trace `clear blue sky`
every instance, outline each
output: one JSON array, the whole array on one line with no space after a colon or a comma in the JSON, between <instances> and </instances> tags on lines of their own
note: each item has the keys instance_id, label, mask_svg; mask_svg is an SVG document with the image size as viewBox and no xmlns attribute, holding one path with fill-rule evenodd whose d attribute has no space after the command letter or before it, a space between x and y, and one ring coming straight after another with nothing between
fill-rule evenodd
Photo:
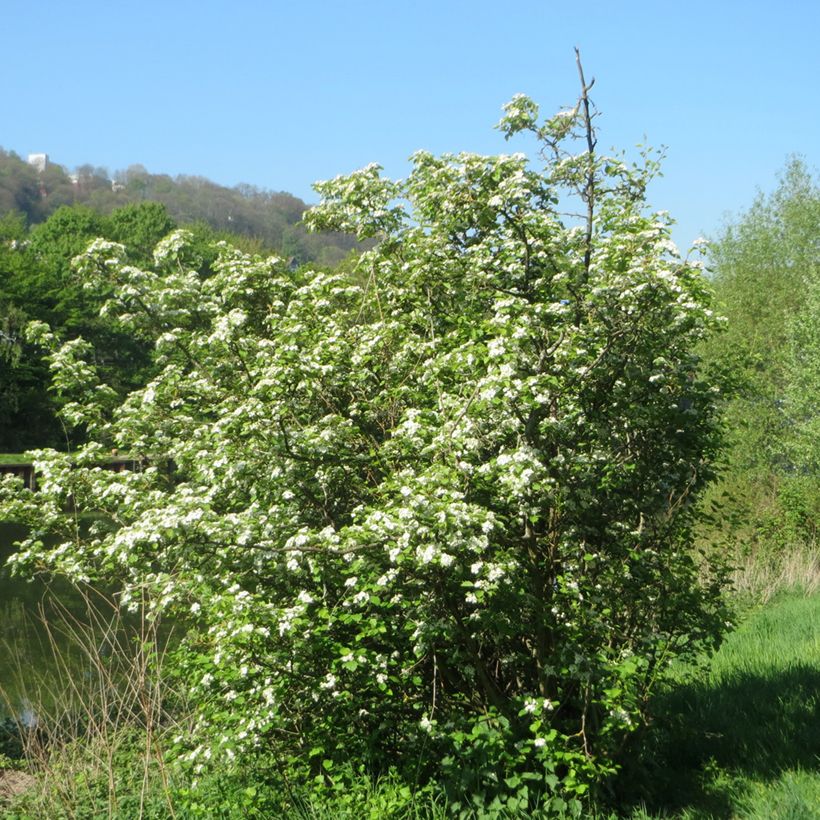
<instances>
[{"instance_id":1,"label":"clear blue sky","mask_svg":"<svg viewBox=\"0 0 820 820\"><path fill-rule=\"evenodd\" d=\"M801 153L813 168L820 164L820 4L817 0L674 2L514 2L419 0L412 2L280 2L276 0L106 0L5 0L0 11L5 33L0 54L3 82L0 146L20 153L43 152L69 169L86 162L115 171L139 162L155 173L202 175L226 186L246 182L316 201L310 183L376 161L392 176L404 176L413 150L498 152L514 150L493 129L503 103L518 91L536 98L545 113L574 101L578 85L572 47L580 46L587 74L597 77L593 97L602 113L600 147L630 148L640 142L669 146L663 176L649 192L653 207L670 211L679 223L675 236L680 245L718 230L725 214L747 208L759 187L769 191L790 153Z\"/></svg>"}]
</instances>

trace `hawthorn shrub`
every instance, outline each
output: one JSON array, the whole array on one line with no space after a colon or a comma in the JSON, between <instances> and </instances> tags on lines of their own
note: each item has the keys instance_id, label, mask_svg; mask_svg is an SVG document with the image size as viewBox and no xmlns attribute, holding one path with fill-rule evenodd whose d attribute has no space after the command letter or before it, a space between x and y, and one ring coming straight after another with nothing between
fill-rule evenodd
<instances>
[{"instance_id":1,"label":"hawthorn shrub","mask_svg":"<svg viewBox=\"0 0 820 820\"><path fill-rule=\"evenodd\" d=\"M723 628L722 574L693 559L690 540L699 494L712 476L710 463L718 445L717 392L693 351L715 325L701 268L677 255L666 215L647 213L643 192L658 166L650 157L640 166L597 154L586 85L577 106L542 122L532 100L519 95L508 104L499 126L508 137L529 130L540 142L543 167L534 168L523 154L493 156L416 154L407 180L389 181L376 165L316 186L324 201L307 216L310 225L373 239L350 272L289 271L283 260L248 256L224 244L209 275L198 274L184 230L159 243L152 268L132 267L120 245L98 240L75 263L86 286L116 293L105 308L125 326L154 339L159 376L121 402L98 379L81 340L62 345L40 324L30 332L49 352L67 422L86 428L90 441L71 455L36 451L39 492L5 489L3 512L31 524L31 536L12 560L21 572L45 567L77 579L119 583L124 606L150 596L155 610L193 625L175 655L176 673L188 682L197 717L194 733L176 738L175 754L204 782L211 772L240 772L282 788L340 789L353 772L399 779L409 790L433 781L446 789L454 812L531 809L579 811L589 789L616 770L619 746L639 721L649 689L669 659L714 643ZM98 466L112 447L145 460L142 471L114 473ZM565 215L573 196L581 214ZM584 151L568 151L580 136Z\"/></svg>"}]
</instances>

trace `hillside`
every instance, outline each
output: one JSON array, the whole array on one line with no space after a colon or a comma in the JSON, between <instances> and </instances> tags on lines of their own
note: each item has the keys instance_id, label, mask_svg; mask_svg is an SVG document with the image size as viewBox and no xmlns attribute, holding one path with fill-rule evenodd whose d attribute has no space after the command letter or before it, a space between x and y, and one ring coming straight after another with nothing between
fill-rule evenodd
<instances>
[{"instance_id":1,"label":"hillside","mask_svg":"<svg viewBox=\"0 0 820 820\"><path fill-rule=\"evenodd\" d=\"M308 234L299 222L308 207L302 200L286 192L274 192L243 184L228 188L197 176L175 176L149 173L142 165L134 165L111 176L106 169L84 165L70 172L58 164L48 162L39 170L14 153L0 149L0 215L14 211L22 213L30 226L41 223L61 206L83 204L104 215L125 205L145 201L156 201L163 204L173 219L181 225L203 221L217 231L226 231L258 240L263 246L303 263L309 261L332 265L343 259L356 243L351 237L336 233Z\"/></svg>"}]
</instances>

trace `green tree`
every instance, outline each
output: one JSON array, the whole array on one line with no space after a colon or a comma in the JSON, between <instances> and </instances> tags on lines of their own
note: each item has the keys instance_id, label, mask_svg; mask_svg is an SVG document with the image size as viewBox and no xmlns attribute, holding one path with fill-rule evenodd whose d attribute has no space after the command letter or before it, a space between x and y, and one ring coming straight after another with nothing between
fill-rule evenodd
<instances>
[{"instance_id":1,"label":"green tree","mask_svg":"<svg viewBox=\"0 0 820 820\"><path fill-rule=\"evenodd\" d=\"M59 209L47 220L27 233L19 217L9 215L0 222L0 269L3 284L0 293L0 319L15 342L6 348L17 354L1 364L0 387L4 412L0 416L0 450L17 451L33 447L66 444L65 433L56 416L55 396L49 391L50 376L39 349L23 342L22 329L28 319L47 321L63 340L83 336L95 346L95 360L107 380L122 394L146 381L150 358L149 350L143 341L126 332L112 319L98 315L109 290L98 288L93 294L72 268L72 260L97 236L114 234L128 245L131 258L143 260L150 258L147 247L156 243L172 226L163 207L152 202L115 211L108 221L84 206L67 206Z\"/></svg>"},{"instance_id":2,"label":"green tree","mask_svg":"<svg viewBox=\"0 0 820 820\"><path fill-rule=\"evenodd\" d=\"M47 388L50 381L48 368L35 346L24 343L24 329L29 317L12 303L0 303L0 452L21 452L29 448L48 446L60 446L65 444L64 432L57 416L54 401Z\"/></svg>"},{"instance_id":3,"label":"green tree","mask_svg":"<svg viewBox=\"0 0 820 820\"><path fill-rule=\"evenodd\" d=\"M84 206L64 206L55 211L45 222L34 227L30 232L28 252L36 262L33 274L37 278L19 291L22 298L26 298L32 315L75 331L86 328L90 314L82 287L71 270L71 260L83 251L91 240L104 234L103 219L95 212Z\"/></svg>"},{"instance_id":4,"label":"green tree","mask_svg":"<svg viewBox=\"0 0 820 820\"><path fill-rule=\"evenodd\" d=\"M56 416L53 400L47 389L50 379L48 368L38 351L24 340L24 329L28 320L34 317L42 303L41 280L37 274L32 256L27 247L27 231L24 214L12 212L0 219L0 451L19 452L29 447L59 445L64 439L62 429Z\"/></svg>"},{"instance_id":5,"label":"green tree","mask_svg":"<svg viewBox=\"0 0 820 820\"><path fill-rule=\"evenodd\" d=\"M141 242L163 222L163 208L154 204L142 204L127 209L123 215L116 210L108 221L86 206L60 207L47 221L31 230L28 252L35 258L35 280L27 284L26 295L35 302L26 306L29 316L51 323L64 339L83 337L94 345L96 362L105 378L121 393L143 383L151 355L143 342L124 330L112 318L99 316L104 299L110 292L112 283L99 283L94 291L72 267L72 260L83 252L93 239L109 235L112 230L130 241ZM144 249L129 247L132 257L144 258Z\"/></svg>"},{"instance_id":6,"label":"green tree","mask_svg":"<svg viewBox=\"0 0 820 820\"><path fill-rule=\"evenodd\" d=\"M159 243L152 268L127 265L123 247L97 241L78 263L84 281L116 285L108 310L155 339L158 375L122 402L100 383L84 343L59 344L42 324L30 331L49 354L67 422L86 426L92 440L74 455L39 452L40 492L5 495L4 512L33 526L13 563L122 583L124 604L148 594L157 612L175 612L195 625L175 661L197 707L196 736L179 738L178 752L200 775L250 772L262 782L342 785L353 759L374 775L392 770L408 785L437 778L449 789L452 809L580 806L587 790L616 769L619 744L638 722L648 691L670 658L711 644L724 626L718 576L707 584L689 549L697 498L712 475L710 465L718 440L715 392L693 351L713 326L702 270L677 257L666 216L647 213L642 193L656 166L638 167L596 153L586 86L576 107L541 122L534 102L520 95L507 106L500 126L507 136L532 130L550 161L536 170L522 154L496 156L416 154L407 181L386 181L375 166L316 186L324 201L309 217L311 224L376 240L351 272L290 271L281 260L250 257L224 244L210 277L192 269L184 230ZM113 474L94 467L111 446L146 457L144 471ZM567 192L580 198L583 220L562 217ZM563 146L578 136L589 149L572 155ZM87 511L90 529L76 524Z\"/></svg>"},{"instance_id":7,"label":"green tree","mask_svg":"<svg viewBox=\"0 0 820 820\"><path fill-rule=\"evenodd\" d=\"M162 203L148 201L126 205L114 211L109 217L106 236L111 239L126 246L135 259L144 262L148 262L157 243L177 226Z\"/></svg>"},{"instance_id":8,"label":"green tree","mask_svg":"<svg viewBox=\"0 0 820 820\"><path fill-rule=\"evenodd\" d=\"M726 410L730 422L725 475L716 491L730 493L729 509L741 524L736 536L748 546L782 545L801 539L815 530L817 509L809 465L795 450L796 434L805 443L814 395L812 388L812 324L816 318L814 295L820 279L818 240L820 233L820 191L804 161L794 157L787 165L774 192L759 195L749 210L727 227L711 247L714 283L721 312L728 318L726 333L710 347L709 356L735 372L742 389Z\"/></svg>"}]
</instances>

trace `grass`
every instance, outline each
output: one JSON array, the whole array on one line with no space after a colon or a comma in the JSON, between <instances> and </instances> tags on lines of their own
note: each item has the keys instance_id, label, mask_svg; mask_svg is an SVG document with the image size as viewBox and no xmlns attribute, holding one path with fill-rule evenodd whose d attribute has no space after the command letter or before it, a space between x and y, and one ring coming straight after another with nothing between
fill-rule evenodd
<instances>
[{"instance_id":1,"label":"grass","mask_svg":"<svg viewBox=\"0 0 820 820\"><path fill-rule=\"evenodd\" d=\"M65 607L43 624L53 658L51 679L42 683L43 689L28 687L32 715L19 718L13 737L19 741L22 760L5 759L0 746L0 770L22 770L28 778L24 789L2 789L7 777L0 778L0 816L23 819L68 817L99 818L171 818L176 816L170 797L169 776L164 757L165 742L170 733L186 730L178 716L187 714L177 698L173 717L166 707L171 694L162 674L166 636L160 636L157 624L144 618L144 608L136 619L123 620L122 612L112 603L105 609L105 597L85 594L85 612L79 617ZM9 712L16 714L15 703L11 702Z\"/></svg>"},{"instance_id":2,"label":"grass","mask_svg":"<svg viewBox=\"0 0 820 820\"><path fill-rule=\"evenodd\" d=\"M30 464L31 460L23 453L0 453L0 465L9 464Z\"/></svg>"},{"instance_id":3,"label":"grass","mask_svg":"<svg viewBox=\"0 0 820 820\"><path fill-rule=\"evenodd\" d=\"M810 586L785 590L748 610L739 628L729 635L718 653L699 667L678 667L653 704L654 721L629 749L624 769L597 818L647 820L651 818L781 820L820 818L820 594ZM37 733L24 734L26 757L34 780L17 800L0 804L1 815L20 818L69 816L130 817L280 816L308 820L378 818L441 820L451 814L442 795L429 791L408 802L400 784L386 779L343 795L304 796L271 815L251 812L261 799L250 781L216 783L204 793L204 809L191 813L176 802L183 784L173 782L173 773L165 768L163 749L168 732L181 728L165 710L162 676L143 652L156 652L156 636L149 625L142 623L138 640L100 655L99 627L88 634L73 620L80 650L86 652L87 674L79 678L66 666L61 707L40 714ZM106 620L107 638L103 646L119 640L120 627ZM112 668L113 658L123 658L125 669ZM220 800L234 807L213 813ZM503 814L505 820L541 815Z\"/></svg>"},{"instance_id":4,"label":"grass","mask_svg":"<svg viewBox=\"0 0 820 820\"><path fill-rule=\"evenodd\" d=\"M620 805L644 805L634 810L631 817L738 818L820 818L820 595L792 593L771 600L765 607L753 612L727 640L704 671L678 670L677 680L660 693L654 705L655 722L633 749L632 758L621 779Z\"/></svg>"},{"instance_id":5,"label":"grass","mask_svg":"<svg viewBox=\"0 0 820 820\"><path fill-rule=\"evenodd\" d=\"M773 552L769 556L750 555L740 562L733 573L732 585L739 600L765 603L785 591L801 590L808 595L820 591L820 552L812 545L797 545L784 550Z\"/></svg>"}]
</instances>

